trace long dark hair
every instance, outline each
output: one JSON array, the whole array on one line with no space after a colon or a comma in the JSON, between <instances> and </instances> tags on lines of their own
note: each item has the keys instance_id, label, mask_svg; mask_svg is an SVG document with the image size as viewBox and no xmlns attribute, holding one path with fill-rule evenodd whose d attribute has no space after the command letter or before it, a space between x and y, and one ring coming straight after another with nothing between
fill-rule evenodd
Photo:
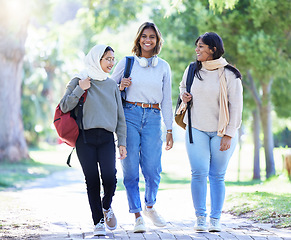
<instances>
[{"instance_id":1,"label":"long dark hair","mask_svg":"<svg viewBox=\"0 0 291 240\"><path fill-rule=\"evenodd\" d=\"M201 38L201 40L204 44L208 45L209 49L213 51L213 60L218 59L224 54L224 47L223 42L221 38L217 33L213 32L207 32L198 37L195 42L195 44L196 46L198 42ZM239 70L233 66L229 64L224 67L227 69L228 69L234 73L236 77L241 79L243 77L242 76ZM199 72L201 70L202 66L202 65L201 61L196 60L197 67L194 72L194 75L200 80L202 80L202 78Z\"/></svg>"}]
</instances>

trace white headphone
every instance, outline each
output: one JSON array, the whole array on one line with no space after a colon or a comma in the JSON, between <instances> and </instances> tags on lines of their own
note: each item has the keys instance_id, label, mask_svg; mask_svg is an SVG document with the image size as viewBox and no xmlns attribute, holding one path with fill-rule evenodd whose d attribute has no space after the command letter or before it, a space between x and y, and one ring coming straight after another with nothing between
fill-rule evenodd
<instances>
[{"instance_id":1,"label":"white headphone","mask_svg":"<svg viewBox=\"0 0 291 240\"><path fill-rule=\"evenodd\" d=\"M138 61L140 66L143 67L148 67L149 65L149 63L147 59L143 57L137 57L136 55L134 56L137 61ZM155 54L155 56L153 56L151 64L153 67L157 66L158 62L158 58Z\"/></svg>"}]
</instances>

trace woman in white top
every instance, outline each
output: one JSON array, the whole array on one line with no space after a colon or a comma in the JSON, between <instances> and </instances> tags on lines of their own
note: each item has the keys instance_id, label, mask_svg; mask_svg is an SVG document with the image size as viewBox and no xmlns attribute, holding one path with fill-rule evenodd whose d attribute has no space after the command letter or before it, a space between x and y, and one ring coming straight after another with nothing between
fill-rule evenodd
<instances>
[{"instance_id":1,"label":"woman in white top","mask_svg":"<svg viewBox=\"0 0 291 240\"><path fill-rule=\"evenodd\" d=\"M140 212L142 211L139 188L139 165L145 179L145 201L144 214L152 220L155 225L161 227L167 224L159 215L153 207L155 203L160 180L162 147L161 116L162 112L164 122L167 129L166 142L166 150L171 149L173 145L172 130L172 123L173 119L171 95L171 71L168 63L157 56L161 50L162 42L162 38L160 32L154 23L145 22L138 30L132 51L134 55L134 61L130 77L126 78L123 77L126 60L124 57L117 65L111 77L119 84L121 92L125 89L126 93L126 101L123 106L126 120L127 130L127 149L128 155L122 162L124 179L124 183L127 193L130 213L134 213L136 218L134 232L146 232L145 224Z\"/></svg>"},{"instance_id":2,"label":"woman in white top","mask_svg":"<svg viewBox=\"0 0 291 240\"><path fill-rule=\"evenodd\" d=\"M191 126L188 125L188 117L186 113L184 121L192 130L193 143L189 143L189 136L187 132L186 137L186 146L188 155L190 162L192 175L191 186L193 202L197 219L194 229L197 231L207 231L206 218L206 208L207 178L209 178L210 188L211 209L210 214L210 225L208 229L210 232L221 231L220 223L220 219L225 196L225 187L224 178L229 160L234 151L237 140L237 131L240 126L242 113L243 101L241 77L239 70L229 64L222 56L224 52L223 42L218 34L211 32L208 32L198 37L195 43L197 56L196 65L194 72L194 78L190 93L186 92L186 81L189 67L185 70L183 78L180 84L180 96L184 103L191 101Z\"/></svg>"}]
</instances>

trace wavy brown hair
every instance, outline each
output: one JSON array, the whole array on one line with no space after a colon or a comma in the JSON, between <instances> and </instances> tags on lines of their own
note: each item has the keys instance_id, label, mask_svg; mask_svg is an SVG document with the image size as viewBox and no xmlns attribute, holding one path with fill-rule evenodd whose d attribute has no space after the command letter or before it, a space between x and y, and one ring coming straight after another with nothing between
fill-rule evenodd
<instances>
[{"instance_id":1,"label":"wavy brown hair","mask_svg":"<svg viewBox=\"0 0 291 240\"><path fill-rule=\"evenodd\" d=\"M151 28L155 31L157 39L157 42L155 47L153 51L153 54L156 55L160 53L162 47L163 41L163 39L161 33L155 24L150 22L144 22L139 28L134 41L134 46L131 52L137 56L141 56L142 51L141 53L140 39L142 34L145 29Z\"/></svg>"}]
</instances>

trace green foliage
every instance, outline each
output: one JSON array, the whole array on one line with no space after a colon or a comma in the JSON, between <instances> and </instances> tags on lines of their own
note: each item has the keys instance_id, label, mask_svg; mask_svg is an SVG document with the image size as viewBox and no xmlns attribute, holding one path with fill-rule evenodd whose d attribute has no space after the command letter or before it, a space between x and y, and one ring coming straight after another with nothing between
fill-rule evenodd
<instances>
[{"instance_id":1,"label":"green foliage","mask_svg":"<svg viewBox=\"0 0 291 240\"><path fill-rule=\"evenodd\" d=\"M286 126L283 130L274 134L274 146L277 147L284 147L286 146L290 148L291 146L291 132Z\"/></svg>"},{"instance_id":2,"label":"green foliage","mask_svg":"<svg viewBox=\"0 0 291 240\"><path fill-rule=\"evenodd\" d=\"M87 2L83 2L83 7L79 10L78 14L78 18L80 22L81 27L88 38L89 44L87 50L88 50L97 43L91 40L94 40L90 38L96 35L105 29L110 29L113 34L116 33L116 30L135 19L138 12L141 11L145 1L143 0L139 1L125 0L92 0Z\"/></svg>"},{"instance_id":3,"label":"green foliage","mask_svg":"<svg viewBox=\"0 0 291 240\"><path fill-rule=\"evenodd\" d=\"M291 86L291 72L289 71L285 76L279 77L278 78L276 82L275 80L272 86L272 101L274 105L275 110L278 116L284 118L290 118L291 116L290 108L289 105L291 104L285 104L291 102L291 96L290 92Z\"/></svg>"},{"instance_id":4,"label":"green foliage","mask_svg":"<svg viewBox=\"0 0 291 240\"><path fill-rule=\"evenodd\" d=\"M210 9L211 7L213 10L218 9L219 12L221 12L225 9L232 9L236 6L234 5L240 0L227 0L229 1L221 0L209 0Z\"/></svg>"}]
</instances>

